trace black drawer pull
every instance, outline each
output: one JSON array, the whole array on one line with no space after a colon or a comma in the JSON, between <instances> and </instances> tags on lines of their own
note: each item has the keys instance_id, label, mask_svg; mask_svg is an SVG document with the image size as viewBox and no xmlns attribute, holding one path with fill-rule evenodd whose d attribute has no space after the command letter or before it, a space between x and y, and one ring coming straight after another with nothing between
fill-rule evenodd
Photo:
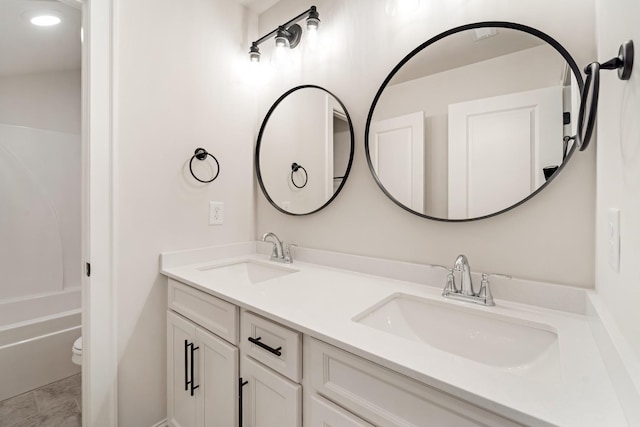
<instances>
[{"instance_id":1,"label":"black drawer pull","mask_svg":"<svg viewBox=\"0 0 640 427\"><path fill-rule=\"evenodd\" d=\"M239 427L243 427L243 387L248 384L248 381L243 381L243 380L242 376L239 379Z\"/></svg>"},{"instance_id":2,"label":"black drawer pull","mask_svg":"<svg viewBox=\"0 0 640 427\"><path fill-rule=\"evenodd\" d=\"M188 391L189 385L190 384L188 366L189 366L188 361L188 351L190 344L188 344L188 340L184 340L184 366L185 374L184 372L185 382L185 391Z\"/></svg>"},{"instance_id":3,"label":"black drawer pull","mask_svg":"<svg viewBox=\"0 0 640 427\"><path fill-rule=\"evenodd\" d=\"M249 341L254 344L268 351L277 356L281 356L281 351L282 347L277 347L279 348L275 349L261 342L261 337L255 338L249 337L248 340Z\"/></svg>"}]
</instances>

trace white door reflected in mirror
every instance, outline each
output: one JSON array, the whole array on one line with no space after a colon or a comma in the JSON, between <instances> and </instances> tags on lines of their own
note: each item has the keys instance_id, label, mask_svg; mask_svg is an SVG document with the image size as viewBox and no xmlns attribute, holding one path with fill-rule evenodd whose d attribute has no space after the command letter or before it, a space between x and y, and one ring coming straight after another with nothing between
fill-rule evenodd
<instances>
[{"instance_id":1,"label":"white door reflected in mirror","mask_svg":"<svg viewBox=\"0 0 640 427\"><path fill-rule=\"evenodd\" d=\"M485 216L514 204L527 197L545 182L543 168L552 165L560 165L563 160L562 140L563 136L562 121L562 88L558 86L449 105L449 156L448 169L449 177L448 218L455 219Z\"/></svg>"}]
</instances>

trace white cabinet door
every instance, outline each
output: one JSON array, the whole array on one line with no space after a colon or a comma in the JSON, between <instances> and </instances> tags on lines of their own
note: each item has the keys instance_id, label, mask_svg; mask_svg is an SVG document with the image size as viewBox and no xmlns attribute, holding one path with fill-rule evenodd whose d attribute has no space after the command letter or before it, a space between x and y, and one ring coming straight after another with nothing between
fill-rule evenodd
<instances>
[{"instance_id":1,"label":"white cabinet door","mask_svg":"<svg viewBox=\"0 0 640 427\"><path fill-rule=\"evenodd\" d=\"M304 421L306 427L374 427L372 425L362 420L354 415L323 398L317 395L311 395L305 402L305 412L308 412L308 419Z\"/></svg>"},{"instance_id":2,"label":"white cabinet door","mask_svg":"<svg viewBox=\"0 0 640 427\"><path fill-rule=\"evenodd\" d=\"M196 333L196 340L199 348L196 353L197 378L200 382L197 391L197 425L207 427L234 426L238 425L238 378L239 374L238 365L238 349L212 334L198 327Z\"/></svg>"},{"instance_id":3,"label":"white cabinet door","mask_svg":"<svg viewBox=\"0 0 640 427\"><path fill-rule=\"evenodd\" d=\"M238 349L225 341L169 310L167 317L168 349L168 424L173 427L205 427L236 426L238 422Z\"/></svg>"},{"instance_id":4,"label":"white cabinet door","mask_svg":"<svg viewBox=\"0 0 640 427\"><path fill-rule=\"evenodd\" d=\"M168 422L171 427L196 427L196 396L191 396L189 380L190 376L190 370L191 344L195 343L196 327L193 323L169 311L167 315L168 375Z\"/></svg>"},{"instance_id":5,"label":"white cabinet door","mask_svg":"<svg viewBox=\"0 0 640 427\"><path fill-rule=\"evenodd\" d=\"M301 401L301 386L287 379L245 356L242 360L241 373L242 380L246 382L242 391L243 413L243 427L300 427L302 418Z\"/></svg>"},{"instance_id":6,"label":"white cabinet door","mask_svg":"<svg viewBox=\"0 0 640 427\"><path fill-rule=\"evenodd\" d=\"M306 357L304 365L305 375L310 381L310 387L327 399L378 427L487 427L514 427L522 425L495 414L484 408L479 407L372 362L310 337L305 351ZM307 387L306 392L312 391Z\"/></svg>"}]
</instances>

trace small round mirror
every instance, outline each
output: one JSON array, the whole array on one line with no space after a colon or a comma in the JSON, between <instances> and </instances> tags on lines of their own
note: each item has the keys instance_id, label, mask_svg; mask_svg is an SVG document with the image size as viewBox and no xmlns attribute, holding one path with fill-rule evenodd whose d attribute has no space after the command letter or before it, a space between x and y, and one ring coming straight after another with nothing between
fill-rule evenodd
<instances>
[{"instance_id":1,"label":"small round mirror","mask_svg":"<svg viewBox=\"0 0 640 427\"><path fill-rule=\"evenodd\" d=\"M294 87L281 96L269 110L261 126L256 147L255 161L257 178L261 189L266 198L277 210L290 215L305 215L317 212L333 201L345 184L353 161L354 135L351 119L342 102L330 92L322 87L311 85Z\"/></svg>"},{"instance_id":2,"label":"small round mirror","mask_svg":"<svg viewBox=\"0 0 640 427\"><path fill-rule=\"evenodd\" d=\"M583 82L579 69L567 51L555 40L536 29L508 22L484 22L457 27L440 34L421 45L408 55L391 71L374 98L367 121L365 137L366 155L371 172L384 193L401 207L419 216L442 221L468 221L497 215L523 203L545 188L560 172L574 154L578 111Z\"/></svg>"}]
</instances>

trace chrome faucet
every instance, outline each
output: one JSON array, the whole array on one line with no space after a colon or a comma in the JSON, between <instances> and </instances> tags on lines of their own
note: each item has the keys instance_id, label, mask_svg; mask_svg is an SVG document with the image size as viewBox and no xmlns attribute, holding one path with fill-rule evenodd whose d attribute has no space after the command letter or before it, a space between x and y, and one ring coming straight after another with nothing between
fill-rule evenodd
<instances>
[{"instance_id":1,"label":"chrome faucet","mask_svg":"<svg viewBox=\"0 0 640 427\"><path fill-rule=\"evenodd\" d=\"M285 244L279 239L275 233L271 232L268 232L263 235L261 240L264 242L269 242L273 244L273 248L270 259L274 261L286 263L292 263L292 260L290 248L291 245ZM274 240L266 240L271 237Z\"/></svg>"},{"instance_id":2,"label":"chrome faucet","mask_svg":"<svg viewBox=\"0 0 640 427\"><path fill-rule=\"evenodd\" d=\"M492 276L511 278L510 276L495 274L482 274L482 279L479 290L476 294L474 290L469 263L466 255L460 255L455 259L454 268L448 271L446 283L442 293L443 297L474 303L487 306L496 306L490 288L490 284L488 278ZM461 273L461 288L457 288L453 271L457 271Z\"/></svg>"},{"instance_id":3,"label":"chrome faucet","mask_svg":"<svg viewBox=\"0 0 640 427\"><path fill-rule=\"evenodd\" d=\"M466 256L461 254L456 259L454 265L454 271L461 272L461 288L460 292L465 295L470 296L474 296L476 295L473 288L473 284L471 276L470 266L468 260Z\"/></svg>"}]
</instances>

